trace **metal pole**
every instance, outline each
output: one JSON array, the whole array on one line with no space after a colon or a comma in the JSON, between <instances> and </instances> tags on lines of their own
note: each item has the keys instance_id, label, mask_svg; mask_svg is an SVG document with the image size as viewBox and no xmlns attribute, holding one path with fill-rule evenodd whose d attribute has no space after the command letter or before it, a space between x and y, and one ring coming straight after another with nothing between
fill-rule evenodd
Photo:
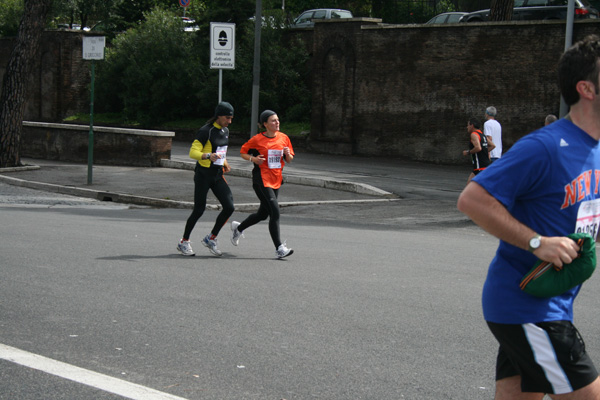
<instances>
[{"instance_id":1,"label":"metal pole","mask_svg":"<svg viewBox=\"0 0 600 400\"><path fill-rule=\"evenodd\" d=\"M254 61L253 68L252 104L251 126L251 137L257 134L258 116L259 91L260 81L260 46L261 38L262 16L262 7L261 0L256 0L255 25Z\"/></svg>"},{"instance_id":2,"label":"metal pole","mask_svg":"<svg viewBox=\"0 0 600 400\"><path fill-rule=\"evenodd\" d=\"M95 60L91 60L91 90L90 113L90 125L88 147L88 169L87 184L90 185L92 184L93 167L93 146L94 142L93 125L94 92L95 70Z\"/></svg>"},{"instance_id":3,"label":"metal pole","mask_svg":"<svg viewBox=\"0 0 600 400\"><path fill-rule=\"evenodd\" d=\"M571 47L572 43L573 33L574 11L574 0L569 0L568 3L567 16L565 38L565 51ZM561 95L560 104L560 108L559 117L562 118L569 112L568 107L564 100L564 99Z\"/></svg>"},{"instance_id":4,"label":"metal pole","mask_svg":"<svg viewBox=\"0 0 600 400\"><path fill-rule=\"evenodd\" d=\"M222 69L219 69L219 80L218 97L218 102L219 104L222 100L222 78L223 74Z\"/></svg>"}]
</instances>

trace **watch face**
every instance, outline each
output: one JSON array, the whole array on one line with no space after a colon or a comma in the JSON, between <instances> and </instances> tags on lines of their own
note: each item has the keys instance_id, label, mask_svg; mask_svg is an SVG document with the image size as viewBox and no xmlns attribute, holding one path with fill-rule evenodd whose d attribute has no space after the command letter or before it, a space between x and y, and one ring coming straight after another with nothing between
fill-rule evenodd
<instances>
[{"instance_id":1,"label":"watch face","mask_svg":"<svg viewBox=\"0 0 600 400\"><path fill-rule=\"evenodd\" d=\"M541 243L539 238L535 237L537 238L532 238L530 241L530 247L536 249L540 246Z\"/></svg>"}]
</instances>

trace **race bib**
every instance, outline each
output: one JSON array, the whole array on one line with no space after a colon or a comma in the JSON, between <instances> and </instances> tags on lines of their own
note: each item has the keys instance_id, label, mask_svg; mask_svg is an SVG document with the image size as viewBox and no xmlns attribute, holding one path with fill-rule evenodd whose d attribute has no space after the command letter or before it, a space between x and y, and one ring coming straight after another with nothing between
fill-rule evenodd
<instances>
[{"instance_id":1,"label":"race bib","mask_svg":"<svg viewBox=\"0 0 600 400\"><path fill-rule=\"evenodd\" d=\"M214 165L218 165L223 166L226 158L226 155L228 146L218 146L215 152L220 158L213 163Z\"/></svg>"},{"instance_id":2,"label":"race bib","mask_svg":"<svg viewBox=\"0 0 600 400\"><path fill-rule=\"evenodd\" d=\"M594 239L596 239L600 222L600 199L591 200L582 202L578 210L578 211L575 233L589 233Z\"/></svg>"},{"instance_id":3,"label":"race bib","mask_svg":"<svg viewBox=\"0 0 600 400\"><path fill-rule=\"evenodd\" d=\"M271 169L281 169L282 165L281 160L283 156L283 150L270 150L272 149L268 150L268 168Z\"/></svg>"}]
</instances>

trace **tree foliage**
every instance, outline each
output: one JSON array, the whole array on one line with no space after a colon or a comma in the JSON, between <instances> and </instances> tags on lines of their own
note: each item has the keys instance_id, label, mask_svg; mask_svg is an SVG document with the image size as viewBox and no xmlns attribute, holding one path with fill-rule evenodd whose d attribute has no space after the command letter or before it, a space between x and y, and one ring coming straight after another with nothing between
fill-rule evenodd
<instances>
[{"instance_id":1,"label":"tree foliage","mask_svg":"<svg viewBox=\"0 0 600 400\"><path fill-rule=\"evenodd\" d=\"M194 34L183 31L183 24L173 12L158 9L144 15L145 22L116 37L111 47L106 50L106 59L100 66L98 74L98 110L113 111L122 111L128 119L147 124L173 119L193 112L193 104L197 104L192 87L198 87L198 77L193 66L199 63L197 53L194 49Z\"/></svg>"},{"instance_id":2,"label":"tree foliage","mask_svg":"<svg viewBox=\"0 0 600 400\"><path fill-rule=\"evenodd\" d=\"M214 15L220 15L217 9L197 20L200 28L197 32L185 32L177 13L159 8L145 15L145 22L117 37L107 51L106 60L99 65L96 88L97 97L95 107L100 112L118 112L123 110L128 120L150 125L175 119L209 117L218 99L218 70L210 68L210 22ZM307 86L308 56L302 44L285 36L285 30L280 28L283 16L279 15L269 20L275 22L263 29L262 46L260 107L277 109L282 118L288 116L297 121L308 120L310 115L310 93ZM236 20L236 64L234 70L223 70L222 99L233 103L238 117L250 120L254 42L254 24L249 18L253 13L248 8L246 13L235 14L231 19Z\"/></svg>"},{"instance_id":3,"label":"tree foliage","mask_svg":"<svg viewBox=\"0 0 600 400\"><path fill-rule=\"evenodd\" d=\"M16 36L18 31L19 24L24 10L23 0L2 0L0 3L0 36Z\"/></svg>"}]
</instances>

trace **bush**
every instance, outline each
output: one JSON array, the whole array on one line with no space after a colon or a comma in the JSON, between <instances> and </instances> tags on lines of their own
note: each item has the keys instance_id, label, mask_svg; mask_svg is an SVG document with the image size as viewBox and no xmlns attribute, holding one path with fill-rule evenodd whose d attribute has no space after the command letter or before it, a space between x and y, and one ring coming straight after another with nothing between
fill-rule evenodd
<instances>
[{"instance_id":1,"label":"bush","mask_svg":"<svg viewBox=\"0 0 600 400\"><path fill-rule=\"evenodd\" d=\"M97 74L96 107L98 112L123 112L128 121L136 121L145 125L156 125L166 121L191 118L210 118L218 99L218 70L210 69L209 60L209 21L197 21L201 29L195 32L185 32L177 14L164 10L156 9L145 16L146 20L139 26L117 36L106 51L106 60L100 63ZM310 92L308 88L308 56L302 44L285 38L285 29L278 23L262 27L261 58L260 109L273 108L284 119L294 118L297 122L310 120ZM235 70L223 70L222 100L233 103L236 111L236 128L250 121L254 54L254 23L246 19L236 25ZM277 22L284 17L275 15Z\"/></svg>"},{"instance_id":2,"label":"bush","mask_svg":"<svg viewBox=\"0 0 600 400\"><path fill-rule=\"evenodd\" d=\"M146 21L138 27L131 29L115 38L111 45L106 51L106 58L98 70L98 112L122 111L127 119L145 124L152 124L162 121L186 117L195 112L197 101L194 89L199 86L196 68L197 58L193 50L193 33L184 31L182 22L174 13L161 10L155 10L146 16Z\"/></svg>"},{"instance_id":3,"label":"bush","mask_svg":"<svg viewBox=\"0 0 600 400\"><path fill-rule=\"evenodd\" d=\"M4 37L13 36L17 36L19 24L24 10L23 0L0 0L0 36Z\"/></svg>"}]
</instances>

